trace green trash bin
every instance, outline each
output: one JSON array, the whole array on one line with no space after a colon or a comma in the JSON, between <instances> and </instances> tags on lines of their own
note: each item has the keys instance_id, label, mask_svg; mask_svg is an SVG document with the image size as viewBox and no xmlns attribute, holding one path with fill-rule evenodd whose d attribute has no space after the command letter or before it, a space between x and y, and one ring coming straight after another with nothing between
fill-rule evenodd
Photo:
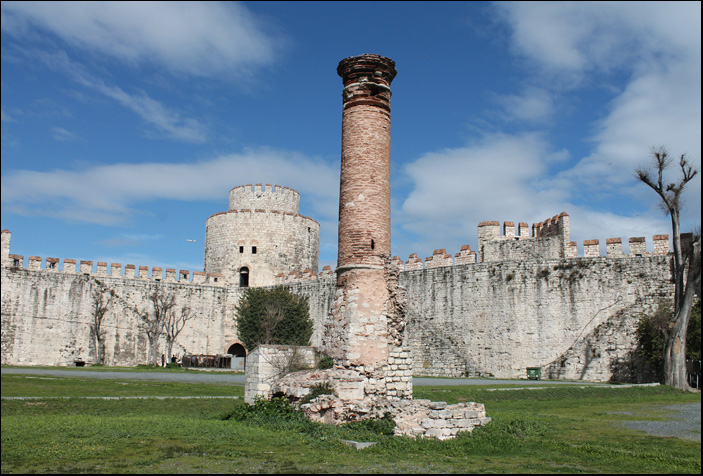
<instances>
[{"instance_id":1,"label":"green trash bin","mask_svg":"<svg viewBox=\"0 0 703 476\"><path fill-rule=\"evenodd\" d=\"M541 368L539 367L527 367L527 376L529 380L540 380L541 376Z\"/></svg>"}]
</instances>

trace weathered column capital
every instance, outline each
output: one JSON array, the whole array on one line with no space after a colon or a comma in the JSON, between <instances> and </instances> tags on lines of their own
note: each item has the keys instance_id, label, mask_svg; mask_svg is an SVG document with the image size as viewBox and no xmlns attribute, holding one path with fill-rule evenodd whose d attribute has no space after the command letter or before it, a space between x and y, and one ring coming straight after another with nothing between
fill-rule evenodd
<instances>
[{"instance_id":1,"label":"weathered column capital","mask_svg":"<svg viewBox=\"0 0 703 476\"><path fill-rule=\"evenodd\" d=\"M390 100L391 94L390 85L397 73L394 60L375 54L366 54L347 58L339 62L337 73L342 77L344 86L343 93L343 103L345 109L352 106L362 104L375 106L390 111Z\"/></svg>"}]
</instances>

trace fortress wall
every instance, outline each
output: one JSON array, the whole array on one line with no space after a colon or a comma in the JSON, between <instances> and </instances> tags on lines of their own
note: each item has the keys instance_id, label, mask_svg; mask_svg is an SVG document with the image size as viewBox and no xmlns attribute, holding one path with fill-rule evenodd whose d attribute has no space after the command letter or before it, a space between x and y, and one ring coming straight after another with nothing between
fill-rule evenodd
<instances>
[{"instance_id":1,"label":"fortress wall","mask_svg":"<svg viewBox=\"0 0 703 476\"><path fill-rule=\"evenodd\" d=\"M267 286L275 283L277 273L310 269L316 274L318 270L319 238L319 225L314 219L300 215L258 209L216 214L207 219L205 246L205 272L221 274L228 283L239 286L239 269L245 265L249 270L249 286Z\"/></svg>"},{"instance_id":2,"label":"fortress wall","mask_svg":"<svg viewBox=\"0 0 703 476\"><path fill-rule=\"evenodd\" d=\"M528 239L524 239L500 240L485 242L480 249L483 257L483 262L497 262L511 260L535 260L544 257L547 259L553 259L564 257L563 239L558 236L551 236Z\"/></svg>"},{"instance_id":3,"label":"fortress wall","mask_svg":"<svg viewBox=\"0 0 703 476\"><path fill-rule=\"evenodd\" d=\"M669 255L615 258L601 257L522 262L495 262L448 266L401 272L399 280L408 295L406 339L411 348L415 375L459 376L464 375L491 375L502 378L525 378L525 367L543 366L543 375L558 378L605 380L630 377L635 326L640 312L652 313L660 299L670 299L674 292L670 280ZM236 338L235 308L243 290L184 281L158 283L154 280L2 267L2 364L71 365L77 357L91 363L93 358L89 328L91 293L97 280L115 291L121 300L107 313L106 359L109 365L133 365L146 362L148 344L131 307L150 308L147 295L159 285L176 293L178 303L188 302L197 314L179 336L173 353L223 353ZM323 328L328 322L335 295L335 277L329 273L318 279L286 283L294 292L307 296L315 326L311 344L320 347Z\"/></svg>"},{"instance_id":4,"label":"fortress wall","mask_svg":"<svg viewBox=\"0 0 703 476\"><path fill-rule=\"evenodd\" d=\"M532 225L532 236L529 236L529 229L527 223L519 223L517 235L514 222L504 222L502 236L500 230L500 223L496 221L484 221L478 225L478 257L480 262L512 260L551 259L570 257L575 257L575 245L570 242L569 214L563 213Z\"/></svg>"},{"instance_id":5,"label":"fortress wall","mask_svg":"<svg viewBox=\"0 0 703 476\"><path fill-rule=\"evenodd\" d=\"M668 256L653 256L635 259L611 259L603 258L522 262L488 263L421 270L401 273L401 285L408 289L408 331L412 337L415 375L490 375L501 378L525 378L527 367L546 366L566 355L568 371L556 376L562 378L582 378L590 380L609 380L613 373L613 364L631 356L634 345L634 331L639 312L653 312L659 300L673 296ZM619 327L623 332L608 334L596 330ZM573 349L588 349L588 356Z\"/></svg>"},{"instance_id":6,"label":"fortress wall","mask_svg":"<svg viewBox=\"0 0 703 476\"><path fill-rule=\"evenodd\" d=\"M82 274L62 273L2 267L2 363L20 365L73 365L74 360L82 360L89 363L95 360L89 324L92 317L92 291L102 286L115 291L116 297L105 318L104 327L106 331L105 356L107 365L134 365L147 362L148 343L144 334L139 329L135 308L152 311L153 307L148 299L149 294L160 287L176 295L177 308L186 303L197 317L188 322L176 341L173 351L180 356L186 351L211 354L224 353L228 342L236 339L234 308L240 296L240 289L226 289L219 286L179 283L158 283L153 281L110 277L96 277ZM164 341L159 344L160 352L165 351Z\"/></svg>"}]
</instances>

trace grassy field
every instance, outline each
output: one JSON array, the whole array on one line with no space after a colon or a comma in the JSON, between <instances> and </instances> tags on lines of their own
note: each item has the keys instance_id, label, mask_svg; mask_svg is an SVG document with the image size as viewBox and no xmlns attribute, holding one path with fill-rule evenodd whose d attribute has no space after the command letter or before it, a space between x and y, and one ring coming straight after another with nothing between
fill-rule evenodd
<instances>
[{"instance_id":1,"label":"grassy field","mask_svg":"<svg viewBox=\"0 0 703 476\"><path fill-rule=\"evenodd\" d=\"M249 408L240 399L206 398L210 396L243 396L243 386L194 384L13 375L2 375L2 397L27 396L40 397L29 400L2 399L2 473L84 472L89 473L420 473L450 472L461 473L701 473L701 443L677 438L655 437L624 427L625 420L655 420L664 418L660 405L700 402L700 394L683 393L667 387L607 388L577 388L560 386L543 390L490 391L478 386L415 387L415 397L449 402L482 401L493 421L486 427L445 442L387 436L387 425L357 425L333 427L311 423L280 404ZM85 399L80 396L198 396L191 399ZM342 443L344 439L379 442L359 451Z\"/></svg>"}]
</instances>

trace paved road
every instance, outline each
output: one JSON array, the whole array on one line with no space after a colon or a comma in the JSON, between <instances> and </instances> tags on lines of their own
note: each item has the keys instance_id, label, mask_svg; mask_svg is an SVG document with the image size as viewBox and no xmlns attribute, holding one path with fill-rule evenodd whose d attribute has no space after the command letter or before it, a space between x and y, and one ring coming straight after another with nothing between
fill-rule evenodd
<instances>
[{"instance_id":1,"label":"paved road","mask_svg":"<svg viewBox=\"0 0 703 476\"><path fill-rule=\"evenodd\" d=\"M28 368L1 368L1 374L22 374L103 379L123 379L169 381L200 383L220 383L245 384L245 374L233 374L214 371L204 371L196 373L166 372L157 372L109 371L66 369ZM501 385L508 384L524 386L565 385L593 386L592 385L609 386L607 384L576 381L520 380L509 380L487 379L414 377L413 385L424 386L471 385Z\"/></svg>"}]
</instances>

